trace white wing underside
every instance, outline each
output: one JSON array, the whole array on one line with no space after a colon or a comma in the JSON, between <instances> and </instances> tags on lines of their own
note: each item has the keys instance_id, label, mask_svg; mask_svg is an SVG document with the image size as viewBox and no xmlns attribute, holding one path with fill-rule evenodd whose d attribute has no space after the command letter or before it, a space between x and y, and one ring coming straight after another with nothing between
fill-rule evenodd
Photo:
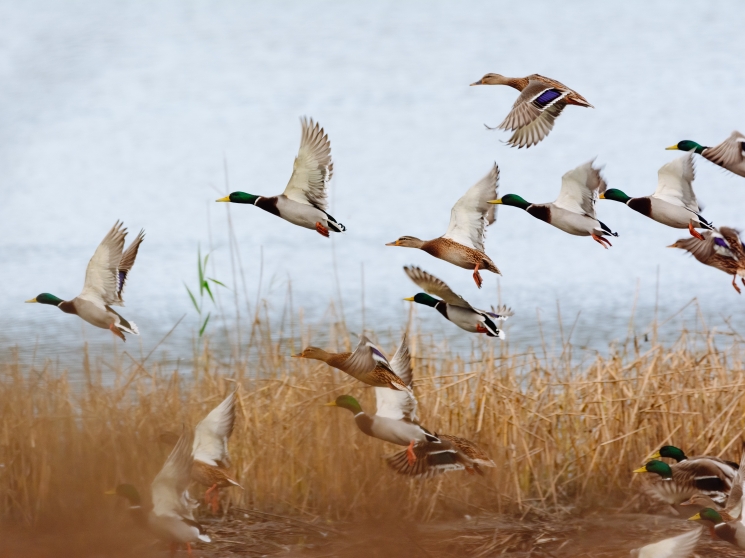
<instances>
[{"instance_id":1,"label":"white wing underside","mask_svg":"<svg viewBox=\"0 0 745 558\"><path fill-rule=\"evenodd\" d=\"M701 535L703 529L699 527L680 535L673 537L642 547L639 551L639 558L688 558L692 553Z\"/></svg>"},{"instance_id":2,"label":"white wing underside","mask_svg":"<svg viewBox=\"0 0 745 558\"><path fill-rule=\"evenodd\" d=\"M192 451L194 459L212 466L217 466L219 461L228 468L230 464L228 448L228 440L232 432L235 420L235 392L233 392L208 414L196 427Z\"/></svg>"},{"instance_id":3,"label":"white wing underside","mask_svg":"<svg viewBox=\"0 0 745 558\"><path fill-rule=\"evenodd\" d=\"M484 252L484 243L486 231L486 227L495 221L495 213L493 209L497 206L486 202L497 198L499 171L496 162L489 173L466 192L456 203L452 208L450 221L447 232L442 236L465 246Z\"/></svg>"},{"instance_id":4,"label":"white wing underside","mask_svg":"<svg viewBox=\"0 0 745 558\"><path fill-rule=\"evenodd\" d=\"M417 422L417 402L415 397L408 392L388 388L376 387L375 391L377 404L376 415L398 420L407 420ZM406 335L404 335L397 351L391 361L393 371L405 382L408 387L412 388L413 375L409 350Z\"/></svg>"},{"instance_id":5,"label":"white wing underside","mask_svg":"<svg viewBox=\"0 0 745 558\"><path fill-rule=\"evenodd\" d=\"M574 213L588 216L595 219L595 203L598 191L605 188L605 183L600 173L600 169L592 167L594 161L590 161L562 175L562 186L558 197L552 205Z\"/></svg>"},{"instance_id":6,"label":"white wing underside","mask_svg":"<svg viewBox=\"0 0 745 558\"><path fill-rule=\"evenodd\" d=\"M294 162L293 173L283 194L288 198L299 203L313 206L326 212L327 204L327 185L333 174L333 166L330 143L323 129L311 119L302 118L301 122L302 126L301 143L298 154Z\"/></svg>"},{"instance_id":7,"label":"white wing underside","mask_svg":"<svg viewBox=\"0 0 745 558\"><path fill-rule=\"evenodd\" d=\"M160 471L151 484L151 488L153 508L153 513L158 516L192 517L191 505L187 490L190 479L193 460L191 449L193 442L193 435L191 431L186 431L181 436Z\"/></svg>"},{"instance_id":8,"label":"white wing underside","mask_svg":"<svg viewBox=\"0 0 745 558\"><path fill-rule=\"evenodd\" d=\"M695 213L701 212L692 186L695 175L693 163L693 155L689 153L662 166L658 172L658 185L652 197L665 201L673 205L685 208Z\"/></svg>"},{"instance_id":9,"label":"white wing underside","mask_svg":"<svg viewBox=\"0 0 745 558\"><path fill-rule=\"evenodd\" d=\"M93 303L100 307L107 306L123 306L118 294L119 278L119 265L121 260L126 234L126 228L118 221L107 234L97 248L87 266L85 280L83 289L78 297Z\"/></svg>"}]
</instances>

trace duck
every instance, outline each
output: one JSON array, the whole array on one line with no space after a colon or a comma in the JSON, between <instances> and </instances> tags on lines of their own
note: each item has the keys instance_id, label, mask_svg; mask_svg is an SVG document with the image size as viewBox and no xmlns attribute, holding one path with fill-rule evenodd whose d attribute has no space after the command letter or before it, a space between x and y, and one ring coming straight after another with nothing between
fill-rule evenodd
<instances>
[{"instance_id":1,"label":"duck","mask_svg":"<svg viewBox=\"0 0 745 558\"><path fill-rule=\"evenodd\" d=\"M386 246L398 246L420 249L435 257L465 269L473 269L473 278L478 288L482 287L483 281L479 272L479 268L501 275L500 271L485 251L484 245L487 227L495 222L495 206L486 203L497 196L499 169L495 162L490 172L463 195L452 208L449 226L445 234L437 238L425 241L411 236L402 236L395 241L386 244Z\"/></svg>"},{"instance_id":2,"label":"duck","mask_svg":"<svg viewBox=\"0 0 745 558\"><path fill-rule=\"evenodd\" d=\"M495 128L485 125L488 130L500 129L514 132L507 143L510 147L528 148L539 143L551 132L555 121L567 105L572 105L589 108L595 108L583 96L558 81L536 74L521 78L511 78L492 73L488 73L479 80L471 84L471 86L486 85L507 85L521 92L507 116L501 124Z\"/></svg>"},{"instance_id":3,"label":"duck","mask_svg":"<svg viewBox=\"0 0 745 558\"><path fill-rule=\"evenodd\" d=\"M690 521L705 521L711 524L715 536L741 549L745 549L745 516L743 516L743 494L745 490L745 444L743 444L743 453L738 470L732 484L732 488L726 501L723 511L710 506L701 510L696 514L689 518Z\"/></svg>"},{"instance_id":4,"label":"duck","mask_svg":"<svg viewBox=\"0 0 745 558\"><path fill-rule=\"evenodd\" d=\"M137 489L132 484L121 484L106 494L115 494L128 500L130 505L129 509L137 524L146 528L158 538L171 544L171 557L174 553L178 544L186 544L188 556L192 555L191 544L200 541L210 544L211 540L205 529L194 519L192 510L194 506L187 491L192 469L192 447L194 436L190 430L185 430L170 453L163 466L151 484L152 508L147 511L143 506Z\"/></svg>"},{"instance_id":5,"label":"duck","mask_svg":"<svg viewBox=\"0 0 745 558\"><path fill-rule=\"evenodd\" d=\"M368 385L375 387L385 387L390 389L411 392L410 388L394 371L382 351L368 339L365 335L361 335L358 345L353 353L330 353L320 348L311 346L306 348L298 355L293 355L294 358L300 358L318 360L344 372L356 379Z\"/></svg>"},{"instance_id":6,"label":"duck","mask_svg":"<svg viewBox=\"0 0 745 558\"><path fill-rule=\"evenodd\" d=\"M651 455L649 459L655 459L666 458L673 459L679 463L683 461L695 461L703 459L716 461L729 467L735 475L739 467L739 464L731 461L724 460L716 456L704 456L688 457L683 450L675 446L669 445L665 445Z\"/></svg>"},{"instance_id":7,"label":"duck","mask_svg":"<svg viewBox=\"0 0 745 558\"><path fill-rule=\"evenodd\" d=\"M646 480L645 490L652 498L668 504L677 514L681 514L680 505L696 494L703 494L709 497L719 506L723 506L731 489L736 474L730 466L718 460L700 458L696 460L687 460L671 465L655 459L650 460L643 466L633 471L635 473L651 473Z\"/></svg>"},{"instance_id":8,"label":"duck","mask_svg":"<svg viewBox=\"0 0 745 558\"><path fill-rule=\"evenodd\" d=\"M703 237L695 228L713 229L712 224L700 215L701 209L698 203L692 186L695 176L692 155L688 154L662 166L658 172L658 184L654 193L649 196L632 198L619 189L607 189L601 186L599 198L611 200L623 203L635 211L660 223L673 228L688 229L691 235L703 241Z\"/></svg>"},{"instance_id":9,"label":"duck","mask_svg":"<svg viewBox=\"0 0 745 558\"><path fill-rule=\"evenodd\" d=\"M445 318L464 330L473 333L484 333L490 337L505 339L506 335L503 330L498 327L498 322L503 321L514 315L513 311L505 306L501 306L497 309L493 308L491 312L474 308L460 295L453 292L447 284L443 281L416 266L404 266L404 270L408 277L424 291L404 300L421 304L434 308Z\"/></svg>"},{"instance_id":10,"label":"duck","mask_svg":"<svg viewBox=\"0 0 745 558\"><path fill-rule=\"evenodd\" d=\"M553 203L535 204L528 202L518 195L508 194L499 199L489 201L488 203L508 205L525 210L534 217L570 234L578 236L590 236L603 247L607 249L612 244L604 236L619 236L595 216L595 202L598 191L605 189L606 185L599 168L594 168L592 160L564 174L562 178L562 184L559 196Z\"/></svg>"},{"instance_id":11,"label":"duck","mask_svg":"<svg viewBox=\"0 0 745 558\"><path fill-rule=\"evenodd\" d=\"M143 229L125 251L124 247L127 230L118 220L98 246L88 264L86 271L83 289L79 295L71 300L65 301L50 293L42 293L24 302L45 304L57 307L65 313L76 315L85 321L99 328L108 329L123 341L127 341L123 333L139 335L139 331L135 323L127 320L115 311L111 306L125 306L122 296L127 277L134 264L140 245L145 238Z\"/></svg>"},{"instance_id":12,"label":"duck","mask_svg":"<svg viewBox=\"0 0 745 558\"><path fill-rule=\"evenodd\" d=\"M412 391L413 373L407 339L405 334L390 364L397 374L409 387L409 391L394 390L383 387L375 387L376 411L373 415L366 414L356 399L350 395L341 395L326 405L346 409L353 413L355 422L363 434L407 448L386 458L387 463L396 473L416 478L428 478L448 471L461 470L482 473L480 466L495 467L493 461L474 443L459 437L436 434L420 425L417 416L418 403Z\"/></svg>"},{"instance_id":13,"label":"duck","mask_svg":"<svg viewBox=\"0 0 745 558\"><path fill-rule=\"evenodd\" d=\"M720 270L732 276L732 285L738 294L742 292L736 281L739 276L745 286L745 246L742 242L737 229L724 227L704 232L703 239L693 238L679 239L667 248L677 248L685 250L700 262Z\"/></svg>"},{"instance_id":14,"label":"duck","mask_svg":"<svg viewBox=\"0 0 745 558\"><path fill-rule=\"evenodd\" d=\"M204 496L205 502L210 505L213 513L217 512L219 505L218 489L233 486L244 489L229 471L230 465L230 460L228 448L228 441L233 431L235 420L236 391L233 391L203 419L196 426L192 450L193 458L193 465L191 475L191 480L208 487Z\"/></svg>"},{"instance_id":15,"label":"duck","mask_svg":"<svg viewBox=\"0 0 745 558\"><path fill-rule=\"evenodd\" d=\"M302 130L300 148L294 162L293 173L283 193L276 196L259 196L239 191L234 192L215 201L253 205L300 227L314 230L328 239L330 232L341 233L347 229L327 212L327 186L333 175L333 166L330 142L322 127L311 119L303 117L301 121Z\"/></svg>"},{"instance_id":16,"label":"duck","mask_svg":"<svg viewBox=\"0 0 745 558\"><path fill-rule=\"evenodd\" d=\"M665 148L668 150L677 150L691 152L698 154L715 164L737 175L745 177L745 135L737 131L733 131L730 137L715 147L706 147L690 140L683 140L672 146Z\"/></svg>"},{"instance_id":17,"label":"duck","mask_svg":"<svg viewBox=\"0 0 745 558\"><path fill-rule=\"evenodd\" d=\"M630 554L632 558L688 558L693 555L693 552L701 536L703 530L699 528L690 530L682 534L653 543L631 551Z\"/></svg>"}]
</instances>

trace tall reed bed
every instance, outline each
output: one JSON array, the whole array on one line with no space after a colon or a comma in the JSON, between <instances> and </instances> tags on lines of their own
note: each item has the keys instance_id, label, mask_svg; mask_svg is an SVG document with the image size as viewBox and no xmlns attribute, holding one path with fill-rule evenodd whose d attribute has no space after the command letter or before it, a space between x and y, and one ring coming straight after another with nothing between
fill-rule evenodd
<instances>
[{"instance_id":1,"label":"tall reed bed","mask_svg":"<svg viewBox=\"0 0 745 558\"><path fill-rule=\"evenodd\" d=\"M469 353L456 353L432 337L412 329L409 333L422 424L437 432L455 434L475 440L498 464L483 477L459 472L424 481L412 481L389 471L381 457L401 449L362 435L347 411L322 405L343 393L354 394L371 413L375 409L374 391L319 362L291 358L312 336L327 338L330 349L347 349L356 342L339 321L324 332L304 327L278 342L266 321L254 320L249 344L220 359L208 334L195 342L194 362L187 370L153 356L136 359L123 352L107 364L81 354L81 369L60 371L51 363L31 366L12 358L0 367L0 514L6 519L32 525L52 517L89 517L111 507L103 492L121 481L136 484L144 493L169 452L158 439L165 431L178 432L183 425L193 426L235 386L239 386L238 418L230 444L234 470L245 490L224 490L224 502L267 512L335 520L382 514L393 506L412 519L426 520L451 514L490 512L520 513L575 507L629 504L635 494L631 471L662 443L673 443L693 454L711 453L738 459L741 434L745 421L745 380L740 336L683 331L673 346L629 341L610 346L606 356L576 349L567 343L556 357L540 351L513 352L507 345L480 337Z\"/></svg>"}]
</instances>

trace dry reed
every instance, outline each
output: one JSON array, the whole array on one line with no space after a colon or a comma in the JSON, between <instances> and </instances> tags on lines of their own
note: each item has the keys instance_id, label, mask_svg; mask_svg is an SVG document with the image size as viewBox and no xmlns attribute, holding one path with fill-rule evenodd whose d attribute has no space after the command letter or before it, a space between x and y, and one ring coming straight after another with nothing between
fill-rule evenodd
<instances>
[{"instance_id":1,"label":"dry reed","mask_svg":"<svg viewBox=\"0 0 745 558\"><path fill-rule=\"evenodd\" d=\"M224 502L247 509L308 519L345 520L378 515L393 507L417 521L462 514L543 512L581 507L627 505L634 501L631 471L662 443L673 443L693 454L713 453L737 460L745 412L742 338L684 331L672 347L647 342L642 349L634 339L611 347L607 356L586 352L579 357L569 344L554 358L531 351L515 354L492 340L478 339L470 355L456 354L427 335L412 330L410 340L422 423L435 431L468 437L484 447L498 465L483 477L454 473L426 481L412 481L389 472L380 456L401 449L362 435L347 411L322 406L341 393L352 393L367 410L374 411L374 392L322 363L289 358L291 351L309 343L309 331L301 326L302 338L274 339L268 321L255 319L245 359L219 360L207 337L198 342L193 366L186 372L167 362L117 355L114 365L92 364L86 354L81 369L61 373L50 363L34 367L12 358L0 367L0 513L5 520L33 525L54 517L87 517L113 507L102 493L120 482L133 482L144 493L169 451L158 440L161 433L197 423L235 384L240 384L237 424L231 441L233 468L245 490L224 490ZM346 329L336 322L327 333L331 348L350 345Z\"/></svg>"}]
</instances>

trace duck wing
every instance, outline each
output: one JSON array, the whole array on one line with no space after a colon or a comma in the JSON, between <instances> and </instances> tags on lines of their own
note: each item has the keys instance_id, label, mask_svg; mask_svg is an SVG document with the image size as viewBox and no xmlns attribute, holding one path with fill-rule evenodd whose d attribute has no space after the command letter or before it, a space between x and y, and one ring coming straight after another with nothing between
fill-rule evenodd
<instances>
[{"instance_id":1,"label":"duck wing","mask_svg":"<svg viewBox=\"0 0 745 558\"><path fill-rule=\"evenodd\" d=\"M733 480L732 485L725 507L725 511L731 516L735 518L739 517L741 522L743 522L743 495L745 488L745 444L743 444L743 451L738 470Z\"/></svg>"},{"instance_id":2,"label":"duck wing","mask_svg":"<svg viewBox=\"0 0 745 558\"><path fill-rule=\"evenodd\" d=\"M409 267L404 265L404 270L410 279L424 291L429 294L439 297L446 303L454 306L458 306L471 309L473 308L463 297L453 292L445 282L426 272L415 266Z\"/></svg>"},{"instance_id":3,"label":"duck wing","mask_svg":"<svg viewBox=\"0 0 745 558\"><path fill-rule=\"evenodd\" d=\"M235 409L236 395L234 390L198 424L195 430L192 452L194 460L213 466L230 467L230 462L228 448L228 440L232 433L235 421Z\"/></svg>"},{"instance_id":4,"label":"duck wing","mask_svg":"<svg viewBox=\"0 0 745 558\"><path fill-rule=\"evenodd\" d=\"M151 484L151 488L153 508L152 512L157 516L171 516L192 518L192 514L187 491L187 487L190 481L191 472L193 461L192 454L193 434L190 429L185 429L160 471Z\"/></svg>"},{"instance_id":5,"label":"duck wing","mask_svg":"<svg viewBox=\"0 0 745 558\"><path fill-rule=\"evenodd\" d=\"M540 76L534 75L518 97L511 110L498 128L515 132L507 142L509 146L530 147L542 141L552 130L555 120L559 116L566 105L564 100L572 91L556 82L550 83Z\"/></svg>"},{"instance_id":6,"label":"duck wing","mask_svg":"<svg viewBox=\"0 0 745 558\"><path fill-rule=\"evenodd\" d=\"M118 269L118 282L117 293L119 304L123 306L123 302L122 295L126 280L129 272L133 266L141 243L144 239L144 230L141 230L135 239L122 254Z\"/></svg>"},{"instance_id":7,"label":"duck wing","mask_svg":"<svg viewBox=\"0 0 745 558\"><path fill-rule=\"evenodd\" d=\"M600 190L604 191L607 186L600 172L601 168L593 167L594 159L562 175L562 186L558 197L553 205L571 212L587 216L596 219L595 210L595 203Z\"/></svg>"},{"instance_id":8,"label":"duck wing","mask_svg":"<svg viewBox=\"0 0 745 558\"><path fill-rule=\"evenodd\" d=\"M703 152L703 156L710 161L725 168L742 164L745 157L745 136L737 131L733 131L730 137L719 145L707 149Z\"/></svg>"},{"instance_id":9,"label":"duck wing","mask_svg":"<svg viewBox=\"0 0 745 558\"><path fill-rule=\"evenodd\" d=\"M703 527L698 527L683 534L650 544L640 548L636 554L639 558L687 558L692 555L694 549L703 531Z\"/></svg>"},{"instance_id":10,"label":"duck wing","mask_svg":"<svg viewBox=\"0 0 745 558\"><path fill-rule=\"evenodd\" d=\"M413 372L408 345L407 337L405 333L397 350L391 361L391 365L394 371L408 387L411 393L387 388L375 388L377 406L376 415L413 422L418 422L417 410L418 404L412 390Z\"/></svg>"},{"instance_id":11,"label":"duck wing","mask_svg":"<svg viewBox=\"0 0 745 558\"><path fill-rule=\"evenodd\" d=\"M355 350L342 364L342 370L353 375L360 375L370 373L379 365L394 374L396 373L381 350L364 335L361 335L358 345Z\"/></svg>"},{"instance_id":12,"label":"duck wing","mask_svg":"<svg viewBox=\"0 0 745 558\"><path fill-rule=\"evenodd\" d=\"M300 149L294 162L293 173L283 195L296 202L313 206L325 212L327 205L327 185L333 174L333 163L331 157L331 149L328 137L322 128L312 120L304 117L301 121L302 128Z\"/></svg>"},{"instance_id":13,"label":"duck wing","mask_svg":"<svg viewBox=\"0 0 745 558\"><path fill-rule=\"evenodd\" d=\"M695 178L695 172L693 162L693 155L689 153L662 166L658 172L658 185L652 196L677 206L683 207L697 214L701 211L691 184Z\"/></svg>"},{"instance_id":14,"label":"duck wing","mask_svg":"<svg viewBox=\"0 0 745 558\"><path fill-rule=\"evenodd\" d=\"M78 297L100 306L117 305L121 306L120 292L119 267L122 257L122 253L127 232L122 223L117 221L98 246L88 264L83 289Z\"/></svg>"},{"instance_id":15,"label":"duck wing","mask_svg":"<svg viewBox=\"0 0 745 558\"><path fill-rule=\"evenodd\" d=\"M484 253L484 243L486 231L486 227L496 220L494 208L497 206L486 202L497 198L499 171L496 162L489 173L466 192L456 203L452 208L450 221L447 231L443 236L460 244Z\"/></svg>"}]
</instances>

